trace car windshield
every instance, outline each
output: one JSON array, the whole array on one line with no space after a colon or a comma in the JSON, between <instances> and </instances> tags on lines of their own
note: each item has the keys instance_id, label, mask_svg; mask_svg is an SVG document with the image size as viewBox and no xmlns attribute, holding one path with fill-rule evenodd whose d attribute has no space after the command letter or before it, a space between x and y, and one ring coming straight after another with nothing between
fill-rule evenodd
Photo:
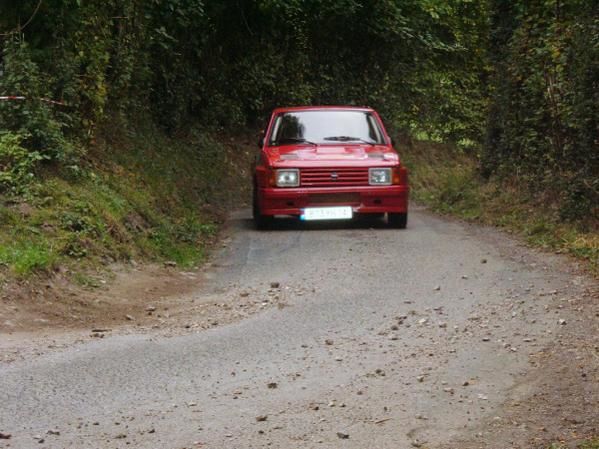
<instances>
[{"instance_id":1,"label":"car windshield","mask_svg":"<svg viewBox=\"0 0 599 449\"><path fill-rule=\"evenodd\" d=\"M357 144L385 144L383 134L376 119L373 114L365 111L331 110L316 110L314 111L296 111L282 113L276 116L269 144L274 146L298 143L302 143L307 145L344 143Z\"/></svg>"}]
</instances>

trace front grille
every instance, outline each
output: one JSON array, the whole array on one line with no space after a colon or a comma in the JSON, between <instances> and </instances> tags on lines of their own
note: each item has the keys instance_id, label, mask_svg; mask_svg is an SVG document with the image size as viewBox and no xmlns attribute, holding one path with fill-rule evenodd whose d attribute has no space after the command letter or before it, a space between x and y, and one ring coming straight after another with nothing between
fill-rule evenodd
<instances>
[{"instance_id":1,"label":"front grille","mask_svg":"<svg viewBox=\"0 0 599 449\"><path fill-rule=\"evenodd\" d=\"M368 168L305 168L300 170L301 187L332 187L355 186L369 186L369 172Z\"/></svg>"}]
</instances>

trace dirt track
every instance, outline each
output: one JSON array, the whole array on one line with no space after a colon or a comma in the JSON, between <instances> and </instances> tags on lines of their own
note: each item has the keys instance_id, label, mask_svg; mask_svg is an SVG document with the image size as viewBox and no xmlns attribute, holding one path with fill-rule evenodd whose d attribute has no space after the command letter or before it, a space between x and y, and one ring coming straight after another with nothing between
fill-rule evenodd
<instances>
[{"instance_id":1,"label":"dirt track","mask_svg":"<svg viewBox=\"0 0 599 449\"><path fill-rule=\"evenodd\" d=\"M105 448L125 447L148 448L397 448L422 447L475 448L542 447L547 440L572 440L599 434L599 308L594 281L571 270L570 260L535 252L495 230L449 222L422 211L413 211L407 231L386 229L382 221L326 226L308 226L284 220L276 230L260 233L253 230L246 211L233 217L229 242L213 256L212 265L193 273L161 273L173 283L174 295L159 289L147 305L134 288L136 317L124 327L90 336L93 321L80 320L88 328L60 334L53 331L41 341L40 333L3 332L0 347L0 432L12 434L10 439L0 441L0 448ZM148 276L147 285L156 284L157 274ZM102 291L106 301L114 300L109 291Z\"/></svg>"}]
</instances>

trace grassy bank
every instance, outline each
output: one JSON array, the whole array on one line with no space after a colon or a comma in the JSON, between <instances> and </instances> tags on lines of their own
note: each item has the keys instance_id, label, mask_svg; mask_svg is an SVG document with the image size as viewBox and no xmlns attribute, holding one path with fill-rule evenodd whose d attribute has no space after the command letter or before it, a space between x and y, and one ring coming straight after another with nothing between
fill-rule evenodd
<instances>
[{"instance_id":1,"label":"grassy bank","mask_svg":"<svg viewBox=\"0 0 599 449\"><path fill-rule=\"evenodd\" d=\"M476 158L450 146L429 142L417 142L401 150L404 161L410 168L410 179L413 189L413 198L440 213L453 215L463 219L498 226L523 236L529 243L546 249L570 254L584 261L596 274L599 269L599 230L596 218L591 217L581 222L569 222L561 219L559 195L548 192L533 192L520 183L516 176L505 180L493 179L487 181L480 178Z\"/></svg>"},{"instance_id":2,"label":"grassy bank","mask_svg":"<svg viewBox=\"0 0 599 449\"><path fill-rule=\"evenodd\" d=\"M192 266L202 259L206 245L215 235L224 210L247 193L250 150L201 132L190 132L185 136L168 137L155 128L144 128L120 134L106 132L88 151L84 161L76 167L56 169L46 166L24 196L0 198L0 275L3 279L28 277L33 273L48 273L61 268L71 267L78 272L117 261L136 260L173 261L182 266ZM78 279L85 283L86 276L79 274Z\"/></svg>"}]
</instances>

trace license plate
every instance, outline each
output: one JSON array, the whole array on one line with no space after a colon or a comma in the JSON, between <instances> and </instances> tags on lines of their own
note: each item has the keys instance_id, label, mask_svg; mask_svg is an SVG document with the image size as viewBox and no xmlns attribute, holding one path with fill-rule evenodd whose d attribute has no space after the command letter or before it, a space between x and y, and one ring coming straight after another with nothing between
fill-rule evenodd
<instances>
[{"instance_id":1,"label":"license plate","mask_svg":"<svg viewBox=\"0 0 599 449\"><path fill-rule=\"evenodd\" d=\"M306 221L319 220L351 219L353 214L351 207L333 207L311 208L307 208L303 210L303 214L301 215L301 219Z\"/></svg>"}]
</instances>

